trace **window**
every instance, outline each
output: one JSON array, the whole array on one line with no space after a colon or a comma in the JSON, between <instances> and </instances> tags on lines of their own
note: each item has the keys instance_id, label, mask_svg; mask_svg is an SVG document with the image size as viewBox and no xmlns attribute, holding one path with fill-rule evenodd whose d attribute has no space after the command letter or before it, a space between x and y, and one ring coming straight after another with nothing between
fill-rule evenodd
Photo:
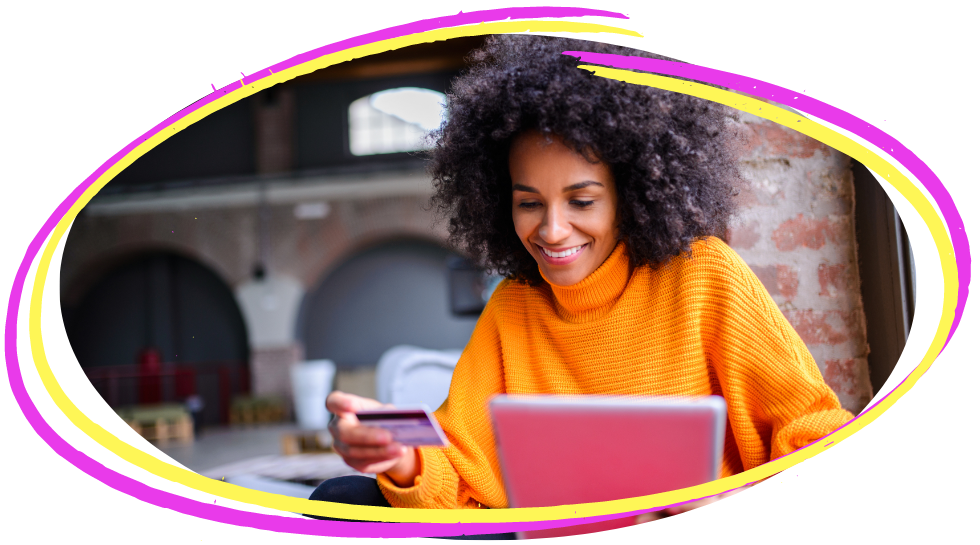
<instances>
[{"instance_id":1,"label":"window","mask_svg":"<svg viewBox=\"0 0 980 545\"><path fill-rule=\"evenodd\" d=\"M867 340L870 350L868 357L870 378L875 394L881 389L894 368L904 348L914 315L915 294L914 289L915 273L911 250L904 227L889 197L872 173L858 161L852 161L855 196L855 221L861 291L867 327Z\"/></svg>"},{"instance_id":2,"label":"window","mask_svg":"<svg viewBox=\"0 0 980 545\"><path fill-rule=\"evenodd\" d=\"M437 129L443 120L444 113L445 95L432 90L412 87L405 87L380 91L353 101L348 109L349 125L349 149L354 156L361 156L412 151L424 149L423 137L430 131Z\"/></svg>"}]
</instances>

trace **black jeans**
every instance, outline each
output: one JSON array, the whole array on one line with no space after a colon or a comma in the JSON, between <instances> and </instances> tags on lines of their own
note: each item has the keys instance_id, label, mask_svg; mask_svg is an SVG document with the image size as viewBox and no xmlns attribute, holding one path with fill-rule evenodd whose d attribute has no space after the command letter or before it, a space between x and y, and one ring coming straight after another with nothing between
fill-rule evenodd
<instances>
[{"instance_id":1,"label":"black jeans","mask_svg":"<svg viewBox=\"0 0 980 545\"><path fill-rule=\"evenodd\" d=\"M362 476L346 476L328 480L320 484L310 497L311 500L320 501L327 501L355 505L386 507L391 507L381 492L375 479ZM508 540L516 539L516 535L512 533L502 534L466 535L444 538L448 539L481 540L495 540L499 539ZM347 520L310 515L305 516L325 520Z\"/></svg>"}]
</instances>

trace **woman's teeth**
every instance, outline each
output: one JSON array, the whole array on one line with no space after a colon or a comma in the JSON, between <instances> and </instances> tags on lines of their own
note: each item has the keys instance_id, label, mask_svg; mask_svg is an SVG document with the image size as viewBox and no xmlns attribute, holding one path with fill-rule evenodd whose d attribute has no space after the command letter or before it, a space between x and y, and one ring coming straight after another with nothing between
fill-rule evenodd
<instances>
[{"instance_id":1,"label":"woman's teeth","mask_svg":"<svg viewBox=\"0 0 980 545\"><path fill-rule=\"evenodd\" d=\"M554 258L560 258L567 257L576 253L582 249L584 245L582 245L572 248L559 252L553 252L547 249L542 247L543 252L548 256Z\"/></svg>"}]
</instances>

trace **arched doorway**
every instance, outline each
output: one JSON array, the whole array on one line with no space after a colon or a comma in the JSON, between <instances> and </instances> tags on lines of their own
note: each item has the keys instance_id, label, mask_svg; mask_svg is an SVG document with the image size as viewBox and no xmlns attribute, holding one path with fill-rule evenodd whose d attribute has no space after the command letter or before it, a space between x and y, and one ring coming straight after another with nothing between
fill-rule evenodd
<instances>
[{"instance_id":1,"label":"arched doorway","mask_svg":"<svg viewBox=\"0 0 980 545\"><path fill-rule=\"evenodd\" d=\"M228 408L233 394L248 391L248 346L245 326L232 291L215 273L194 260L170 252L155 252L135 256L107 272L81 298L76 306L63 304L63 315L69 340L76 357L98 391L111 406L173 402L182 403L196 395L204 404L197 416L198 424L211 425L227 422Z\"/></svg>"},{"instance_id":2,"label":"arched doorway","mask_svg":"<svg viewBox=\"0 0 980 545\"><path fill-rule=\"evenodd\" d=\"M332 272L306 297L300 334L309 359L327 358L333 360L341 370L374 366L383 352L394 345L407 344L434 349L464 348L476 324L476 316L454 316L450 309L447 260L455 254L433 243L419 240L395 240L374 246L352 256Z\"/></svg>"}]
</instances>

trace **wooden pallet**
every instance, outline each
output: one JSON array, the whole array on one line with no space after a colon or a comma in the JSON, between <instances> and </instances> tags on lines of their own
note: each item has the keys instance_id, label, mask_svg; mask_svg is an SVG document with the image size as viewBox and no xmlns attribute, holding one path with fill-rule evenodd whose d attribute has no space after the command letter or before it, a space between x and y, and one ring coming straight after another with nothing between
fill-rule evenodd
<instances>
[{"instance_id":1,"label":"wooden pallet","mask_svg":"<svg viewBox=\"0 0 980 545\"><path fill-rule=\"evenodd\" d=\"M327 431L312 431L310 432L297 432L287 433L282 436L282 451L283 455L333 453L330 436Z\"/></svg>"},{"instance_id":2,"label":"wooden pallet","mask_svg":"<svg viewBox=\"0 0 980 545\"><path fill-rule=\"evenodd\" d=\"M174 441L182 443L188 443L193 442L194 438L193 420L182 405L171 404L167 405L135 406L117 409L117 413L129 426L146 439L161 445Z\"/></svg>"},{"instance_id":3,"label":"wooden pallet","mask_svg":"<svg viewBox=\"0 0 980 545\"><path fill-rule=\"evenodd\" d=\"M269 396L267 397L239 397L233 400L229 416L231 425L243 425L282 422L286 417L286 406L281 398Z\"/></svg>"}]
</instances>

